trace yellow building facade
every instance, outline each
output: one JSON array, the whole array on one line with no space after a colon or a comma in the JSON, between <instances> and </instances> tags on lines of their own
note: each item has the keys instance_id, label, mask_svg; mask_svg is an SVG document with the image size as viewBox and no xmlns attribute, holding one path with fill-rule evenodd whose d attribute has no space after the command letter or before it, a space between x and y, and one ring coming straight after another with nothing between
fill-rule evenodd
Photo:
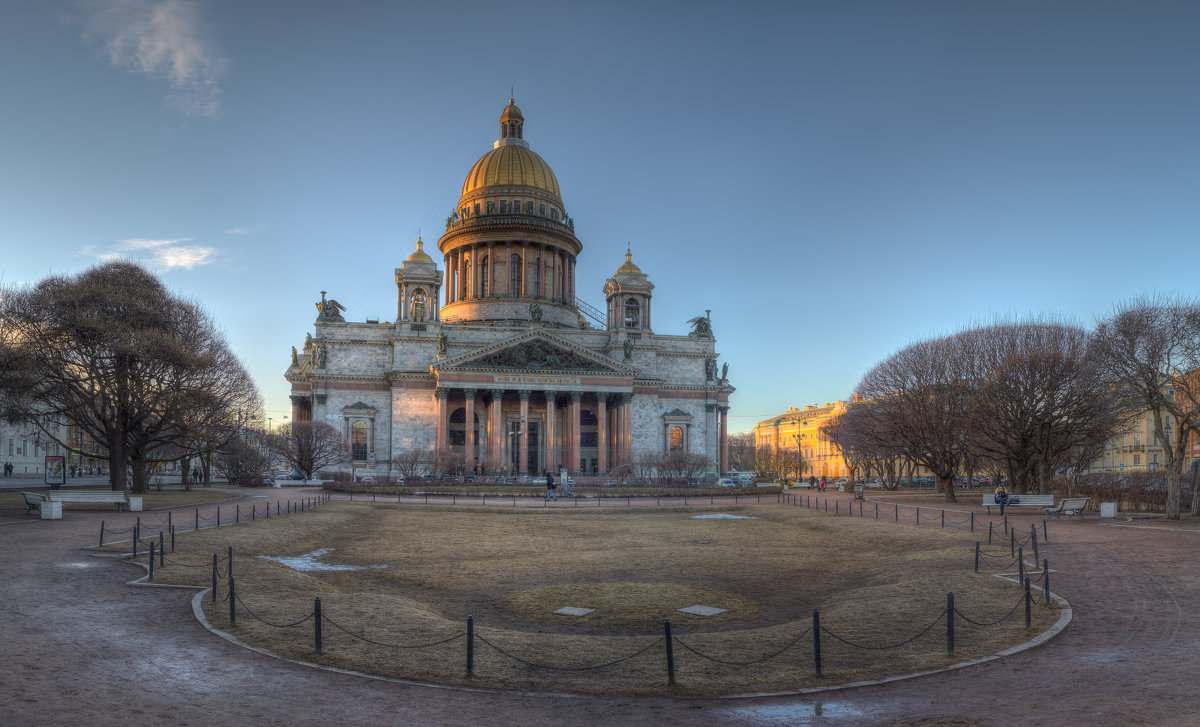
<instances>
[{"instance_id":1,"label":"yellow building facade","mask_svg":"<svg viewBox=\"0 0 1200 727\"><path fill-rule=\"evenodd\" d=\"M804 476L832 479L849 477L849 470L837 447L822 434L822 427L846 411L846 402L838 401L819 405L810 405L800 409L793 407L778 415L759 422L753 429L755 447L760 449L765 447L774 448L800 453L805 464Z\"/></svg>"},{"instance_id":2,"label":"yellow building facade","mask_svg":"<svg viewBox=\"0 0 1200 727\"><path fill-rule=\"evenodd\" d=\"M1166 463L1166 453L1154 434L1153 419L1148 413L1142 413L1130 422L1130 427L1126 432L1114 437L1106 443L1103 455L1088 467L1089 472L1140 472L1157 471ZM1173 437L1173 420L1167 416L1165 422L1165 433L1169 439ZM1184 464L1190 464L1189 458Z\"/></svg>"}]
</instances>

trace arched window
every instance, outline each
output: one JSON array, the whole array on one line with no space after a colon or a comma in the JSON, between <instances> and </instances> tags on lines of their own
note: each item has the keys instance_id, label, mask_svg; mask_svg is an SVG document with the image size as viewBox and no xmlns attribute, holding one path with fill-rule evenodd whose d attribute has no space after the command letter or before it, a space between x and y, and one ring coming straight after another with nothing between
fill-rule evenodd
<instances>
[{"instance_id":1,"label":"arched window","mask_svg":"<svg viewBox=\"0 0 1200 727\"><path fill-rule=\"evenodd\" d=\"M640 327L640 307L638 301L632 297L626 300L624 307L624 323L625 327L635 329Z\"/></svg>"},{"instance_id":2,"label":"arched window","mask_svg":"<svg viewBox=\"0 0 1200 727\"><path fill-rule=\"evenodd\" d=\"M481 257L480 270L480 297L488 297L489 273L489 266L490 264L489 257L485 255Z\"/></svg>"},{"instance_id":3,"label":"arched window","mask_svg":"<svg viewBox=\"0 0 1200 727\"><path fill-rule=\"evenodd\" d=\"M471 298L473 274L472 259L471 255L464 255L463 260L464 274L461 283L461 288L459 297L462 301Z\"/></svg>"},{"instance_id":4,"label":"arched window","mask_svg":"<svg viewBox=\"0 0 1200 727\"><path fill-rule=\"evenodd\" d=\"M367 458L368 445L367 441L368 429L367 424L361 420L355 420L351 426L351 443L353 459L357 461L365 461Z\"/></svg>"},{"instance_id":5,"label":"arched window","mask_svg":"<svg viewBox=\"0 0 1200 727\"><path fill-rule=\"evenodd\" d=\"M521 256L517 254L512 254L510 264L510 276L509 287L510 295L517 296L521 296L522 280L522 271Z\"/></svg>"},{"instance_id":6,"label":"arched window","mask_svg":"<svg viewBox=\"0 0 1200 727\"><path fill-rule=\"evenodd\" d=\"M535 259L533 269L534 276L532 282L532 286L535 296L539 296L541 293L540 283L541 279L541 264L540 257Z\"/></svg>"},{"instance_id":7,"label":"arched window","mask_svg":"<svg viewBox=\"0 0 1200 727\"><path fill-rule=\"evenodd\" d=\"M683 431L681 426L672 426L669 431L669 452L680 451L683 449Z\"/></svg>"},{"instance_id":8,"label":"arched window","mask_svg":"<svg viewBox=\"0 0 1200 727\"><path fill-rule=\"evenodd\" d=\"M421 322L425 320L428 313L428 296L425 290L421 288L416 288L412 293L410 299L410 316L414 321Z\"/></svg>"}]
</instances>

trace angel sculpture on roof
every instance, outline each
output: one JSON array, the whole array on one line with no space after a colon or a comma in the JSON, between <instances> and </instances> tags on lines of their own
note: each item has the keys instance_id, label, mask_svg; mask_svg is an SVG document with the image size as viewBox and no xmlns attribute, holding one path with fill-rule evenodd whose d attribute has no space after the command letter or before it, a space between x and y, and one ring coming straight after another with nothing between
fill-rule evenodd
<instances>
[{"instance_id":1,"label":"angel sculpture on roof","mask_svg":"<svg viewBox=\"0 0 1200 727\"><path fill-rule=\"evenodd\" d=\"M321 291L321 301L315 304L318 311L317 322L345 322L344 317L340 314L347 309L337 301L333 299L326 300L326 291Z\"/></svg>"},{"instance_id":2,"label":"angel sculpture on roof","mask_svg":"<svg viewBox=\"0 0 1200 727\"><path fill-rule=\"evenodd\" d=\"M715 338L711 327L710 310L706 310L706 316L702 317L697 316L687 322L692 328L691 336L699 338Z\"/></svg>"}]
</instances>

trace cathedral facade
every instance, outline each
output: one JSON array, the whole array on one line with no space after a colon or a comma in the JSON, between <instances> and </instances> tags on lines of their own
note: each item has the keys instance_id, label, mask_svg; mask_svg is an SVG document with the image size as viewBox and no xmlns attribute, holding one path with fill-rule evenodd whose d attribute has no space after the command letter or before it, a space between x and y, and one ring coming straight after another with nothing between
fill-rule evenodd
<instances>
[{"instance_id":1,"label":"cathedral facade","mask_svg":"<svg viewBox=\"0 0 1200 727\"><path fill-rule=\"evenodd\" d=\"M718 360L708 313L690 320L691 332L672 336L653 332L652 284L627 251L624 262L603 284L604 312L576 298L576 260L583 251L551 167L524 141L522 112L511 100L500 117L500 137L467 174L458 202L437 245L441 260L433 260L418 237L416 248L395 272L397 306L395 322L347 322L338 303L322 295L315 326L285 374L291 385L292 420L328 422L346 437L354 467L389 475L401 459L419 457L439 471L533 474L564 469L576 474L606 474L644 454L695 454L707 459L706 473L727 470L727 420L732 389Z\"/></svg>"}]
</instances>

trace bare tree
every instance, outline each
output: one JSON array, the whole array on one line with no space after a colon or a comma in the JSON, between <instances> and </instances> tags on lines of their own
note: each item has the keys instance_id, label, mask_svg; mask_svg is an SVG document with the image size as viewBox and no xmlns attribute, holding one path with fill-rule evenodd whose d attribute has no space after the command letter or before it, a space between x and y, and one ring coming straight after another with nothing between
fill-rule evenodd
<instances>
[{"instance_id":1,"label":"bare tree","mask_svg":"<svg viewBox=\"0 0 1200 727\"><path fill-rule=\"evenodd\" d=\"M326 467L343 464L349 460L349 452L344 438L335 428L322 422L303 421L286 423L271 440L276 454L291 466L305 475L305 479L312 479L319 470Z\"/></svg>"},{"instance_id":2,"label":"bare tree","mask_svg":"<svg viewBox=\"0 0 1200 727\"><path fill-rule=\"evenodd\" d=\"M971 431L972 392L963 377L963 363L970 341L960 336L948 336L910 345L877 365L865 375L857 388L864 400L856 405L863 424L861 431L866 445L893 457L910 459L924 466L934 475L948 502L956 502L953 482L966 451Z\"/></svg>"},{"instance_id":3,"label":"bare tree","mask_svg":"<svg viewBox=\"0 0 1200 727\"><path fill-rule=\"evenodd\" d=\"M232 427L236 411L256 409L262 405L255 385L210 318L199 306L172 295L153 274L134 264L116 260L72 276L51 276L32 288L9 288L0 295L0 356L9 365L0 377L0 400L6 420L27 422L66 447L54 434L68 421L108 449L112 489L125 489L127 465L132 469L134 491L145 491L148 463L183 440L197 427Z\"/></svg>"},{"instance_id":4,"label":"bare tree","mask_svg":"<svg viewBox=\"0 0 1200 727\"><path fill-rule=\"evenodd\" d=\"M738 470L754 470L755 444L754 433L747 433L729 434L728 439L729 467Z\"/></svg>"},{"instance_id":5,"label":"bare tree","mask_svg":"<svg viewBox=\"0 0 1200 727\"><path fill-rule=\"evenodd\" d=\"M393 466L402 481L408 478L424 474L428 471L430 464L430 459L428 451L417 449L411 449L393 456L392 461Z\"/></svg>"},{"instance_id":6,"label":"bare tree","mask_svg":"<svg viewBox=\"0 0 1200 727\"><path fill-rule=\"evenodd\" d=\"M1093 348L1110 379L1125 395L1130 407L1146 413L1152 423L1155 438L1164 451L1167 489L1165 512L1168 519L1181 519L1181 477L1186 447L1191 433L1200 429L1200 303L1182 298L1142 297L1117 306L1114 314L1098 323ZM1193 496L1192 513L1200 511L1200 499Z\"/></svg>"},{"instance_id":7,"label":"bare tree","mask_svg":"<svg viewBox=\"0 0 1200 727\"><path fill-rule=\"evenodd\" d=\"M964 374L977 398L972 411L973 435L966 459L972 466L984 461L1007 462L1016 478L1017 492L1030 491L1030 480L1036 471L1040 493L1049 495L1052 473L1101 446L1119 431L1125 420L1117 388L1108 380L1094 352L1089 351L1090 334L1082 328L1055 322L1032 321L1016 323L1001 323L968 331L960 335L971 338L971 357L965 361Z\"/></svg>"},{"instance_id":8,"label":"bare tree","mask_svg":"<svg viewBox=\"0 0 1200 727\"><path fill-rule=\"evenodd\" d=\"M679 450L668 454L658 456L656 466L659 476L669 482L681 482L685 483L690 479L698 476L711 464L711 460L701 455L685 453Z\"/></svg>"}]
</instances>

